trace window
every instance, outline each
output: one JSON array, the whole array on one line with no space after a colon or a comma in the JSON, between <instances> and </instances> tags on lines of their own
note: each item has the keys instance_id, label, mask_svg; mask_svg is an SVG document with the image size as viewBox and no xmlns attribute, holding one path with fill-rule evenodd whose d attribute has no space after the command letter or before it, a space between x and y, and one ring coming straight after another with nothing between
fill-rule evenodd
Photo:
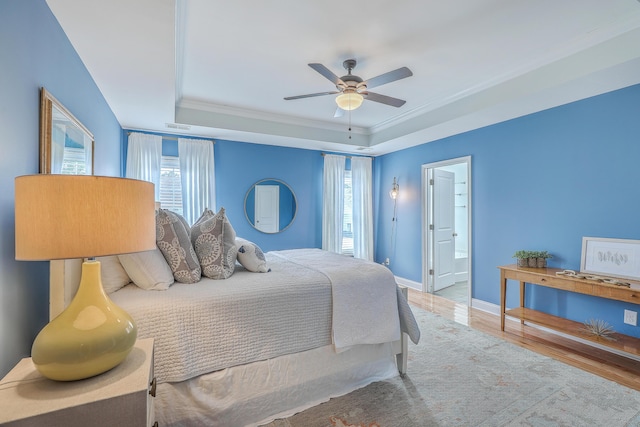
<instances>
[{"instance_id":1,"label":"window","mask_svg":"<svg viewBox=\"0 0 640 427\"><path fill-rule=\"evenodd\" d=\"M74 148L64 146L64 154L62 167L61 174L80 175L84 175L87 173L86 168L86 161L84 148Z\"/></svg>"},{"instance_id":2,"label":"window","mask_svg":"<svg viewBox=\"0 0 640 427\"><path fill-rule=\"evenodd\" d=\"M350 170L345 170L344 179L344 202L343 223L342 254L353 256L353 206L352 183L352 176Z\"/></svg>"},{"instance_id":3,"label":"window","mask_svg":"<svg viewBox=\"0 0 640 427\"><path fill-rule=\"evenodd\" d=\"M182 196L179 158L175 156L162 156L161 165L160 188L160 201L162 209L167 209L180 214L183 215Z\"/></svg>"}]
</instances>

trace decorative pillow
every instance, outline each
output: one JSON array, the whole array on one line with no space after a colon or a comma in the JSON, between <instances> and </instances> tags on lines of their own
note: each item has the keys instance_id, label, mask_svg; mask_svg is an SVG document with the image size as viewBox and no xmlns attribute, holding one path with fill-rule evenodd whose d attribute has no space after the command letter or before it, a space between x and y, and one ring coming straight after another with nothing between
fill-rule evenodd
<instances>
[{"instance_id":1,"label":"decorative pillow","mask_svg":"<svg viewBox=\"0 0 640 427\"><path fill-rule=\"evenodd\" d=\"M108 294L117 291L131 282L131 279L121 264L117 256L96 257L96 261L101 262L101 279L104 291Z\"/></svg>"},{"instance_id":2,"label":"decorative pillow","mask_svg":"<svg viewBox=\"0 0 640 427\"><path fill-rule=\"evenodd\" d=\"M161 251L157 248L153 250L136 253L118 255L120 262L131 279L138 287L147 290L167 290L174 282L174 276Z\"/></svg>"},{"instance_id":3,"label":"decorative pillow","mask_svg":"<svg viewBox=\"0 0 640 427\"><path fill-rule=\"evenodd\" d=\"M242 238L236 238L236 245L238 248L237 261L249 271L254 272L261 272L263 273L271 271L267 266L266 259L262 250L254 243Z\"/></svg>"},{"instance_id":4,"label":"decorative pillow","mask_svg":"<svg viewBox=\"0 0 640 427\"><path fill-rule=\"evenodd\" d=\"M235 240L236 234L228 219L225 214L225 209L221 208L217 214L194 225L191 230L191 241L194 247L201 266L203 275L213 279L225 279L231 276L234 272L237 253L237 248L235 244Z\"/></svg>"},{"instance_id":5,"label":"decorative pillow","mask_svg":"<svg viewBox=\"0 0 640 427\"><path fill-rule=\"evenodd\" d=\"M192 229L199 225L206 220L211 218L215 216L215 212L207 208L205 208L203 212L190 229Z\"/></svg>"},{"instance_id":6,"label":"decorative pillow","mask_svg":"<svg viewBox=\"0 0 640 427\"><path fill-rule=\"evenodd\" d=\"M201 268L196 254L190 239L190 231L188 225L182 216L178 214L165 209L160 209L156 215L156 241L158 247L164 256L173 274L175 280L182 283L194 283L199 281L201 277Z\"/></svg>"}]
</instances>

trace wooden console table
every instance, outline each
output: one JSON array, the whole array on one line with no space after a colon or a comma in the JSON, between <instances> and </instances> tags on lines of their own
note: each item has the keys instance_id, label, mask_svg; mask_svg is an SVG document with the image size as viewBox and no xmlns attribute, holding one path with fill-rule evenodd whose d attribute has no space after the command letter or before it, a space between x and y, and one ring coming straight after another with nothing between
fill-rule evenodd
<instances>
[{"instance_id":1,"label":"wooden console table","mask_svg":"<svg viewBox=\"0 0 640 427\"><path fill-rule=\"evenodd\" d=\"M500 304L501 330L505 331L505 316L514 317L520 319L522 324L526 321L537 324L546 328L576 336L580 338L636 355L640 355L640 339L616 333L612 335L613 341L597 337L587 332L582 323L566 319L524 307L526 283L538 285L571 292L595 296L608 299L640 304L640 283L631 282L631 287L627 287L562 275L558 276L556 273L564 270L555 268L532 268L518 267L514 265L499 266L500 272ZM506 293L508 280L515 280L520 282L520 307L506 310Z\"/></svg>"}]
</instances>

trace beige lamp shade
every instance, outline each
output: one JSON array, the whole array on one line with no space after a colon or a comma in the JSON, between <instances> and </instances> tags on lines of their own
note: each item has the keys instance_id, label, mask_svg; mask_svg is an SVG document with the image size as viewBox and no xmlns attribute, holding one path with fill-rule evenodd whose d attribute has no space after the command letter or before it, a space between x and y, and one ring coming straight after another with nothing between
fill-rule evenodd
<instances>
[{"instance_id":1,"label":"beige lamp shade","mask_svg":"<svg viewBox=\"0 0 640 427\"><path fill-rule=\"evenodd\" d=\"M45 260L93 257L151 250L156 247L154 185L149 182L123 178L94 176L42 174L16 177L15 182L15 208L16 260Z\"/></svg>"}]
</instances>

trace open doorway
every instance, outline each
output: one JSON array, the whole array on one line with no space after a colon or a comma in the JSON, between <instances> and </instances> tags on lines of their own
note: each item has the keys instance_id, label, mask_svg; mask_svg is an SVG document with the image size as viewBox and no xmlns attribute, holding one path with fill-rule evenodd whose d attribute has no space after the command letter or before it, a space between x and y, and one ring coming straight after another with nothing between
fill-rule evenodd
<instances>
[{"instance_id":1,"label":"open doorway","mask_svg":"<svg viewBox=\"0 0 640 427\"><path fill-rule=\"evenodd\" d=\"M423 211L423 284L423 291L439 295L465 305L471 305L471 225L471 156L422 165Z\"/></svg>"}]
</instances>

